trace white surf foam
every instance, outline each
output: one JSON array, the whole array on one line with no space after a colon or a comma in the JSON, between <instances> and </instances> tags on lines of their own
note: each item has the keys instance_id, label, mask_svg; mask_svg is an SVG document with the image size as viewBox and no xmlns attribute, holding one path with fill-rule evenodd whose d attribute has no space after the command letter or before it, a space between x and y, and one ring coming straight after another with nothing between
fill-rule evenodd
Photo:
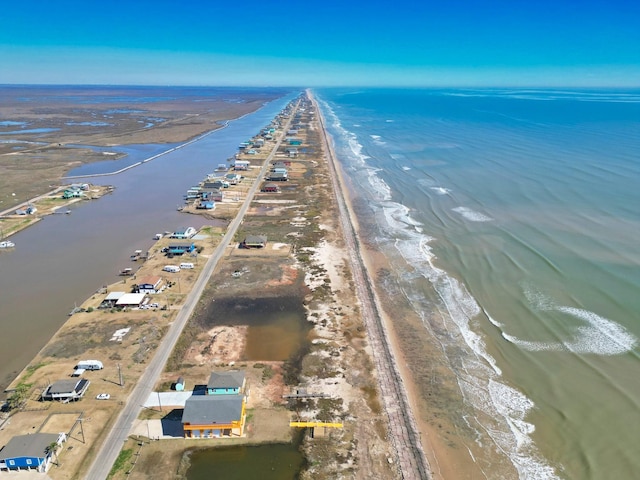
<instances>
[{"instance_id":1,"label":"white surf foam","mask_svg":"<svg viewBox=\"0 0 640 480\"><path fill-rule=\"evenodd\" d=\"M481 213L466 207L458 207L451 209L460 215L467 220L475 222L488 222L493 220L492 218Z\"/></svg>"},{"instance_id":2,"label":"white surf foam","mask_svg":"<svg viewBox=\"0 0 640 480\"><path fill-rule=\"evenodd\" d=\"M572 329L572 336L557 342L545 342L526 340L510 335L503 331L502 336L510 342L530 351L566 351L578 354L592 354L606 356L620 355L632 351L638 344L638 339L630 332L621 325L614 321L603 317L591 311L579 308L554 304L550 298L532 288L527 288L524 293L533 308L541 312L559 312L584 322Z\"/></svg>"},{"instance_id":3,"label":"white surf foam","mask_svg":"<svg viewBox=\"0 0 640 480\"><path fill-rule=\"evenodd\" d=\"M407 171L411 170L411 167L405 166L400 167L403 169L401 170Z\"/></svg>"},{"instance_id":4,"label":"white surf foam","mask_svg":"<svg viewBox=\"0 0 640 480\"><path fill-rule=\"evenodd\" d=\"M447 195L451 193L451 190L447 188L441 187L430 187L430 189L434 191L439 195Z\"/></svg>"},{"instance_id":5,"label":"white surf foam","mask_svg":"<svg viewBox=\"0 0 640 480\"><path fill-rule=\"evenodd\" d=\"M355 175L362 175L375 190L373 207L377 208L382 218L380 225L385 235L379 241L384 242L392 239L392 244L411 268L404 273L405 279L426 278L438 294L442 305L435 306L416 290L411 290L411 282L401 287L419 314L437 308L445 311L443 329L435 334L445 350L452 351L451 365L457 375L458 383L466 403L472 406L476 414L476 422L473 427L481 436L479 443L487 442L490 438L497 451L502 451L519 473L520 478L547 480L557 479L553 469L542 459L529 435L535 428L525 420L527 413L534 405L524 394L505 384L495 360L488 352L483 337L474 331L481 308L462 283L435 265L435 256L429 244L433 239L422 233L422 224L410 216L410 208L390 200L391 190L379 175L377 170L370 167L357 148L355 154L348 156L356 167ZM358 145L354 137L336 124L339 136L349 143L351 151ZM469 216L475 221L487 221L492 219L469 209L464 209L459 213ZM385 200L376 202L381 191L386 191Z\"/></svg>"}]
</instances>

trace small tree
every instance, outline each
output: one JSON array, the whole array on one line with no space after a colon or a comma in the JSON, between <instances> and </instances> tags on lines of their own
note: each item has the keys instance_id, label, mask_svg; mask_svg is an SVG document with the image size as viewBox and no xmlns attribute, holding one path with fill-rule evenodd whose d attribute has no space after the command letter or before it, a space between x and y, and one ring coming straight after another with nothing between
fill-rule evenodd
<instances>
[{"instance_id":1,"label":"small tree","mask_svg":"<svg viewBox=\"0 0 640 480\"><path fill-rule=\"evenodd\" d=\"M57 452L60 446L57 442L51 442L46 448L47 453L53 453L53 454L55 458L55 464L58 465L58 459Z\"/></svg>"}]
</instances>

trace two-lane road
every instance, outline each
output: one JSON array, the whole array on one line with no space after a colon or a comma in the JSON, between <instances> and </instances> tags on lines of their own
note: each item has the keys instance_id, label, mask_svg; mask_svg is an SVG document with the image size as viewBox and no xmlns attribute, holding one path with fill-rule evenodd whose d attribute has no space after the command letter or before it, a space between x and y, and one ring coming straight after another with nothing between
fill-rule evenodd
<instances>
[{"instance_id":1,"label":"two-lane road","mask_svg":"<svg viewBox=\"0 0 640 480\"><path fill-rule=\"evenodd\" d=\"M178 339L188 320L191 316L208 281L233 238L263 178L289 127L293 115L290 115L287 123L282 130L282 134L261 168L259 176L248 191L247 196L237 215L230 224L221 242L207 262L202 272L162 342L159 346L152 360L132 391L115 423L97 452L86 476L90 480L99 480L106 479L128 436L134 421L138 416L142 405L146 402L170 355Z\"/></svg>"}]
</instances>

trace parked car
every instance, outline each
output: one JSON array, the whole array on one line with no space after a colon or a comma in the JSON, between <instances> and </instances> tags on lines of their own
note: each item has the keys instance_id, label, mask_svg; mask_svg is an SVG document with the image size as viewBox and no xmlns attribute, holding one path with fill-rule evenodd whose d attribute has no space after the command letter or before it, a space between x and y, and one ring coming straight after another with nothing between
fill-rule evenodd
<instances>
[{"instance_id":1,"label":"parked car","mask_svg":"<svg viewBox=\"0 0 640 480\"><path fill-rule=\"evenodd\" d=\"M101 393L96 396L96 399L101 400L106 400L110 399L110 394L106 393Z\"/></svg>"}]
</instances>

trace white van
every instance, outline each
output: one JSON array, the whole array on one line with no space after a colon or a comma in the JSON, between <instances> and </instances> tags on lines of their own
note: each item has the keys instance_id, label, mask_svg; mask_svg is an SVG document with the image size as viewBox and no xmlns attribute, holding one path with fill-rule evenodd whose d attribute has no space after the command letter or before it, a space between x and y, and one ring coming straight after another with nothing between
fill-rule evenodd
<instances>
[{"instance_id":1,"label":"white van","mask_svg":"<svg viewBox=\"0 0 640 480\"><path fill-rule=\"evenodd\" d=\"M180 267L178 266L172 265L168 265L164 267L163 270L164 271L172 273L176 273L180 271Z\"/></svg>"},{"instance_id":2,"label":"white van","mask_svg":"<svg viewBox=\"0 0 640 480\"><path fill-rule=\"evenodd\" d=\"M179 265L180 269L192 269L194 268L194 264L192 263L182 263Z\"/></svg>"}]
</instances>

